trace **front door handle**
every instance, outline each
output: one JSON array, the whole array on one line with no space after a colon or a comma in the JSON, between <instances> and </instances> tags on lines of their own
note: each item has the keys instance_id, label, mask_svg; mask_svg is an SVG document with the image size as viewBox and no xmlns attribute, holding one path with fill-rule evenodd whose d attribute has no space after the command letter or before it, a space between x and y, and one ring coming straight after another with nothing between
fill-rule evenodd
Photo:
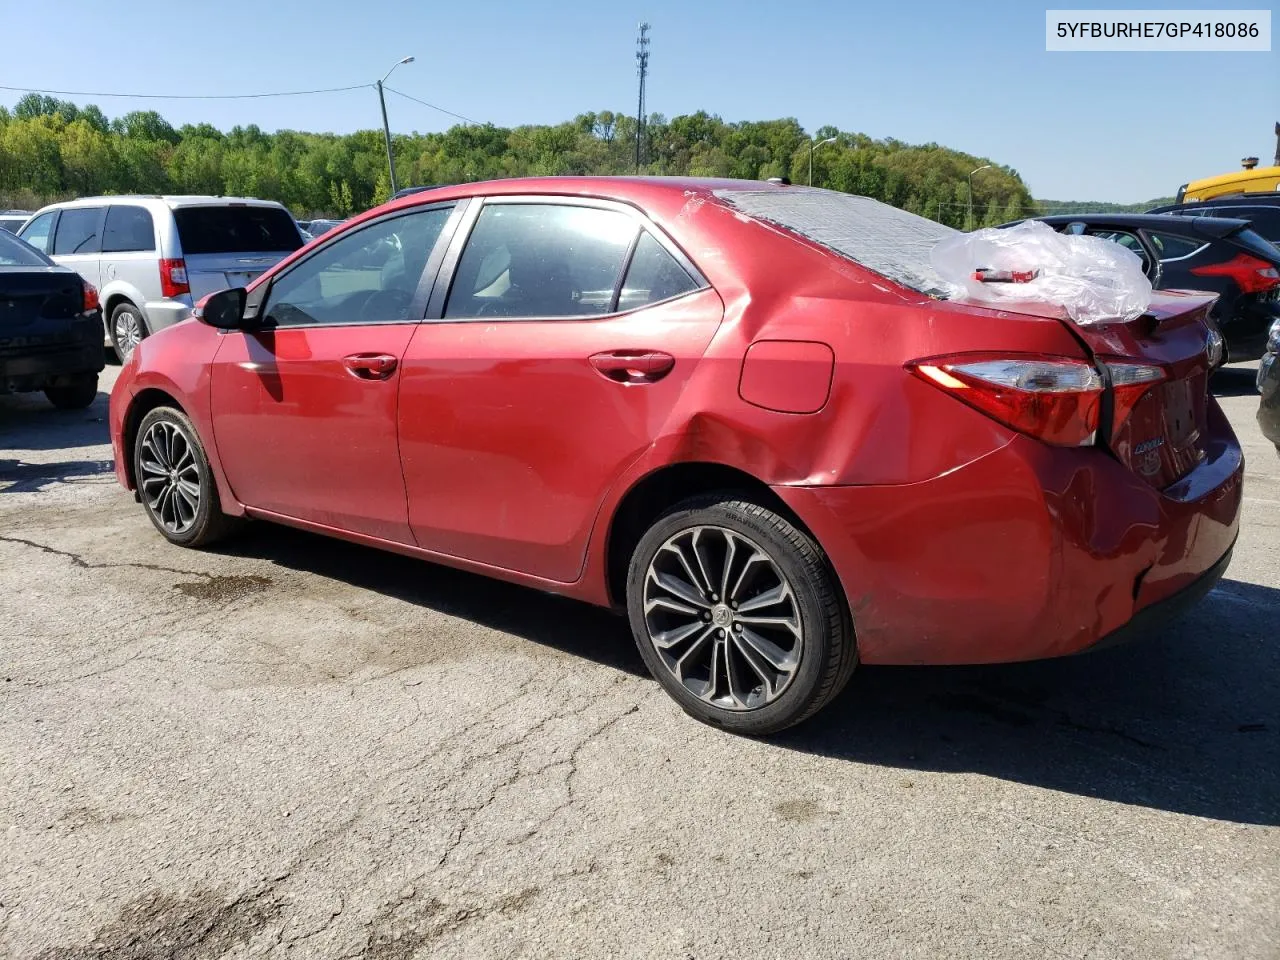
<instances>
[{"instance_id":1,"label":"front door handle","mask_svg":"<svg viewBox=\"0 0 1280 960\"><path fill-rule=\"evenodd\" d=\"M343 363L348 372L359 379L372 380L386 380L392 376L398 365L398 359L392 355L382 354L355 354L343 357Z\"/></svg>"},{"instance_id":2,"label":"front door handle","mask_svg":"<svg viewBox=\"0 0 1280 960\"><path fill-rule=\"evenodd\" d=\"M618 350L594 354L589 359L592 366L604 377L614 382L626 384L638 384L655 382L668 374L674 368L675 360L672 355L659 351Z\"/></svg>"}]
</instances>

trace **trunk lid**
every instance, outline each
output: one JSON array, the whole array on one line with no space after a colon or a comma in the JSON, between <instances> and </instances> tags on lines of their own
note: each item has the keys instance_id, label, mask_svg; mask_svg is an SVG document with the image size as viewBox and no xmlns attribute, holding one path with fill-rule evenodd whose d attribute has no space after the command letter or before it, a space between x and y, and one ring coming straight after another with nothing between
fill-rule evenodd
<instances>
[{"instance_id":1,"label":"trunk lid","mask_svg":"<svg viewBox=\"0 0 1280 960\"><path fill-rule=\"evenodd\" d=\"M0 267L0 352L24 351L59 348L71 339L72 321L84 310L84 288L82 278L73 271L56 267Z\"/></svg>"},{"instance_id":2,"label":"trunk lid","mask_svg":"<svg viewBox=\"0 0 1280 960\"><path fill-rule=\"evenodd\" d=\"M1116 381L1107 392L1098 439L1124 465L1161 490L1182 478L1205 458L1210 374L1210 331L1216 329L1209 316L1217 296L1197 293L1156 292L1146 313L1131 321L1087 324L1073 323L1060 308L1043 304L1020 304L1010 310L1060 318ZM1143 367L1157 368L1163 378L1153 382L1119 386L1122 374Z\"/></svg>"},{"instance_id":3,"label":"trunk lid","mask_svg":"<svg viewBox=\"0 0 1280 960\"><path fill-rule=\"evenodd\" d=\"M186 255L185 260L189 285L194 302L209 294L226 288L244 287L285 257L286 253L267 252L251 253L213 253Z\"/></svg>"}]
</instances>

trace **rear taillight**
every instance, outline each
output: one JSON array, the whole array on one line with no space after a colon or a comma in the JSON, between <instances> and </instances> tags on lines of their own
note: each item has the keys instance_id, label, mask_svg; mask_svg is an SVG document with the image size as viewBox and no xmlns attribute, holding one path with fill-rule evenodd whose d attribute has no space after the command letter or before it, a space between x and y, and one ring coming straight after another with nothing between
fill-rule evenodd
<instances>
[{"instance_id":1,"label":"rear taillight","mask_svg":"<svg viewBox=\"0 0 1280 960\"><path fill-rule=\"evenodd\" d=\"M83 281L83 312L87 313L99 308L100 304L99 294L95 286L86 281Z\"/></svg>"},{"instance_id":2,"label":"rear taillight","mask_svg":"<svg viewBox=\"0 0 1280 960\"><path fill-rule=\"evenodd\" d=\"M1151 387L1166 380L1169 376L1163 368L1151 365L1109 361L1105 364L1111 380L1113 399L1112 403L1111 434L1115 435L1128 418L1137 404Z\"/></svg>"},{"instance_id":3,"label":"rear taillight","mask_svg":"<svg viewBox=\"0 0 1280 960\"><path fill-rule=\"evenodd\" d=\"M1225 276L1235 281L1242 293L1259 293L1268 291L1280 285L1280 273L1274 265L1256 257L1241 253L1229 261L1191 268L1190 273L1200 276Z\"/></svg>"},{"instance_id":4,"label":"rear taillight","mask_svg":"<svg viewBox=\"0 0 1280 960\"><path fill-rule=\"evenodd\" d=\"M160 259L159 266L162 296L166 298L171 298L190 293L186 265L184 259Z\"/></svg>"},{"instance_id":5,"label":"rear taillight","mask_svg":"<svg viewBox=\"0 0 1280 960\"><path fill-rule=\"evenodd\" d=\"M1098 427L1104 386L1098 371L1086 361L1063 357L999 357L964 355L916 361L907 365L912 373L1007 426L1051 444L1062 446L1091 445Z\"/></svg>"}]
</instances>

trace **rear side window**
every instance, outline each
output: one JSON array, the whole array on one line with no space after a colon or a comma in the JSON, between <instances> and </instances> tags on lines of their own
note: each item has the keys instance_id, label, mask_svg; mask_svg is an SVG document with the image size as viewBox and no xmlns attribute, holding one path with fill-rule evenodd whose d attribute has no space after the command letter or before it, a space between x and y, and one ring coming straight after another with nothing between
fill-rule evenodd
<instances>
[{"instance_id":1,"label":"rear side window","mask_svg":"<svg viewBox=\"0 0 1280 960\"><path fill-rule=\"evenodd\" d=\"M48 252L50 244L50 235L56 213L51 211L36 217L27 224L25 228L20 231L19 236L32 246L43 252Z\"/></svg>"},{"instance_id":2,"label":"rear side window","mask_svg":"<svg viewBox=\"0 0 1280 960\"><path fill-rule=\"evenodd\" d=\"M280 207L238 206L179 207L173 211L181 245L184 256L205 254L291 252L301 247L303 242L292 216Z\"/></svg>"},{"instance_id":3,"label":"rear side window","mask_svg":"<svg viewBox=\"0 0 1280 960\"><path fill-rule=\"evenodd\" d=\"M673 298L696 289L697 284L676 260L647 230L641 236L636 246L620 295L617 310L622 311L634 309Z\"/></svg>"},{"instance_id":4,"label":"rear side window","mask_svg":"<svg viewBox=\"0 0 1280 960\"><path fill-rule=\"evenodd\" d=\"M69 208L61 210L54 241L53 254L60 255L90 254L100 252L100 240L98 232L102 218L102 208Z\"/></svg>"},{"instance_id":5,"label":"rear side window","mask_svg":"<svg viewBox=\"0 0 1280 960\"><path fill-rule=\"evenodd\" d=\"M516 203L484 206L458 263L444 315L445 319L496 318L559 318L597 316L609 313L626 255L639 228L629 216L617 211L578 206Z\"/></svg>"},{"instance_id":6,"label":"rear side window","mask_svg":"<svg viewBox=\"0 0 1280 960\"><path fill-rule=\"evenodd\" d=\"M145 208L133 206L110 206L108 210L105 223L102 247L103 252L147 252L155 250L154 227L151 215Z\"/></svg>"},{"instance_id":7,"label":"rear side window","mask_svg":"<svg viewBox=\"0 0 1280 960\"><path fill-rule=\"evenodd\" d=\"M1205 241L1170 234L1148 231L1148 236L1161 261L1176 259L1189 256L1207 245Z\"/></svg>"},{"instance_id":8,"label":"rear side window","mask_svg":"<svg viewBox=\"0 0 1280 960\"><path fill-rule=\"evenodd\" d=\"M45 267L51 264L44 255L13 235L0 230L0 266L22 266Z\"/></svg>"}]
</instances>

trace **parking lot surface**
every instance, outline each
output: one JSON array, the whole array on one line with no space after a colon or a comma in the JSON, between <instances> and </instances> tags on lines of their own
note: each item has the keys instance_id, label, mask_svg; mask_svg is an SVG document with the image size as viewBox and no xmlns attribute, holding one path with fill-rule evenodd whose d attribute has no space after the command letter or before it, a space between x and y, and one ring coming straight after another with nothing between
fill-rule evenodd
<instances>
[{"instance_id":1,"label":"parking lot surface","mask_svg":"<svg viewBox=\"0 0 1280 960\"><path fill-rule=\"evenodd\" d=\"M808 725L767 742L732 737L690 721L644 672L624 621L600 610L396 556L262 524L212 553L167 546L111 474L104 392L89 411L57 413L38 395L0 400L0 957L47 960L314 956L403 960L413 957L1280 957L1280 458L1257 430L1251 368L1228 369L1215 384L1248 456L1243 529L1227 579L1185 618L1145 642L1062 661L982 668L861 668L842 697Z\"/></svg>"}]
</instances>

